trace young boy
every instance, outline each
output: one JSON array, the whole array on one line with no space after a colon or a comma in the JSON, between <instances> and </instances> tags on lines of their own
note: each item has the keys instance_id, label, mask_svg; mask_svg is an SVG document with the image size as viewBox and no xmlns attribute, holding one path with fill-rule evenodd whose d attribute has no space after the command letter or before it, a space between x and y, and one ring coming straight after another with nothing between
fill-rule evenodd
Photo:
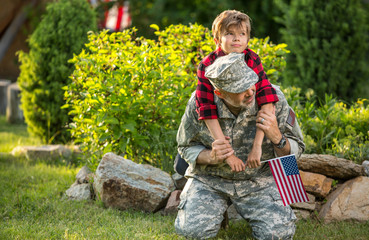
<instances>
[{"instance_id":1,"label":"young boy","mask_svg":"<svg viewBox=\"0 0 369 240\"><path fill-rule=\"evenodd\" d=\"M204 58L199 64L197 73L198 81L196 92L196 99L197 109L199 116L199 120L204 120L210 132L215 140L219 139L227 142L228 138L224 136L217 119L217 111L214 99L213 87L209 81L205 76L205 68L213 63L217 58L233 52L241 53L245 53L245 60L248 66L259 76L259 80L256 84L256 99L261 111L273 113L273 103L279 101L275 90L271 85L267 78L258 55L248 48L248 42L250 38L251 26L249 17L245 14L235 10L227 10L218 15L214 21L212 27L212 32L217 49ZM247 167L254 168L260 166L260 160L262 152L261 147L264 136L264 132L258 128L255 137L252 150L249 154L246 164ZM224 152L223 157L228 165L235 171L240 171L245 170L245 166L241 160L234 155L233 150Z\"/></svg>"}]
</instances>

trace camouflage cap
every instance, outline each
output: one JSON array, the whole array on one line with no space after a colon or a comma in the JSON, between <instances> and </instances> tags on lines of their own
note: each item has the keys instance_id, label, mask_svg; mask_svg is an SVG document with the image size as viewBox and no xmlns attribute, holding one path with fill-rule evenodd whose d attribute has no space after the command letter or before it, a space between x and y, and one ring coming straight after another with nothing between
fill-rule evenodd
<instances>
[{"instance_id":1,"label":"camouflage cap","mask_svg":"<svg viewBox=\"0 0 369 240\"><path fill-rule=\"evenodd\" d=\"M230 54L217 58L211 66L206 67L205 71L205 75L210 81L214 87L231 93L240 93L245 91L258 82L258 77L256 73L249 67L247 65L244 59L245 54L241 53L230 53Z\"/></svg>"}]
</instances>

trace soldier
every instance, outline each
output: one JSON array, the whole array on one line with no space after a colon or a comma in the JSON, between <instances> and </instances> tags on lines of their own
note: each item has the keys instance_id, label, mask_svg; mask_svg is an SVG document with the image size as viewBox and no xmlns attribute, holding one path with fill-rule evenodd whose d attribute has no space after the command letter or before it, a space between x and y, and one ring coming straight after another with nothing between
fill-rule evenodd
<instances>
[{"instance_id":1,"label":"soldier","mask_svg":"<svg viewBox=\"0 0 369 240\"><path fill-rule=\"evenodd\" d=\"M181 155L189 165L185 175L188 179L187 183L181 194L181 200L177 217L175 221L175 227L178 234L188 237L204 239L217 236L224 214L230 203L233 203L238 213L249 222L255 239L292 239L295 232L295 215L289 206L284 206L269 167L266 163L246 167L245 161L252 148L254 136L257 128L263 129L265 136L262 147L262 160L293 154L298 158L305 149L300 128L293 112L279 88L275 86L279 100L275 105L275 115L259 110L255 100L255 83L259 80L254 71L246 65L243 53L232 53L218 59L205 70L206 76L214 86L215 102L217 106L219 123L227 139L214 141L204 121L198 121L194 93L189 101L177 134L178 150ZM227 158L234 153L235 158Z\"/></svg>"}]
</instances>

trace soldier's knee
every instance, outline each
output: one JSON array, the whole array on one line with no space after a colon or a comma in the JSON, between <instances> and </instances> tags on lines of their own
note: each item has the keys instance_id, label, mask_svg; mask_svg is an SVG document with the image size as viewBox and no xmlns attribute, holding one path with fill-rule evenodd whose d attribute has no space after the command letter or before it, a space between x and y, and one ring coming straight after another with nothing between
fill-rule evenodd
<instances>
[{"instance_id":1,"label":"soldier's knee","mask_svg":"<svg viewBox=\"0 0 369 240\"><path fill-rule=\"evenodd\" d=\"M209 225L205 226L202 226L200 221L195 224L195 223L191 221L191 222L187 221L187 219L183 217L183 213L182 215L180 210L175 221L175 229L177 233L178 234L187 237L198 239L205 239L209 238L214 237L218 234L219 227L208 228L210 227Z\"/></svg>"},{"instance_id":2,"label":"soldier's knee","mask_svg":"<svg viewBox=\"0 0 369 240\"><path fill-rule=\"evenodd\" d=\"M278 239L288 240L293 239L294 233L295 235L295 230L296 226L295 226L294 222L290 222L290 223L282 225L276 226L271 226L267 227L265 226L262 228L253 228L253 235L255 239L262 240L280 240Z\"/></svg>"}]
</instances>

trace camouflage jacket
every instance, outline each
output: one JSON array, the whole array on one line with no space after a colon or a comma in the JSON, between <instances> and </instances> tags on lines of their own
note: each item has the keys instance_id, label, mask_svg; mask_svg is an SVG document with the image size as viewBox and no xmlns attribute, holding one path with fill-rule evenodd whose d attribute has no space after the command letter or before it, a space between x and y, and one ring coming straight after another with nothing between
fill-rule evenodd
<instances>
[{"instance_id":1,"label":"camouflage jacket","mask_svg":"<svg viewBox=\"0 0 369 240\"><path fill-rule=\"evenodd\" d=\"M267 163L262 164L259 168L251 169L248 168L243 172L236 173L232 172L228 164L224 163L217 165L202 165L196 164L197 156L205 149L211 149L212 142L214 141L204 121L198 119L198 115L196 111L195 96L193 94L188 103L177 134L178 150L182 157L189 163L189 167L186 172L186 177L194 177L204 182L208 182L212 177L221 178L227 180L250 180L258 176L270 176L271 172ZM236 156L245 162L252 148L256 130L256 118L258 109L256 104L254 109L241 111L237 117L233 115L221 99L215 96L215 102L217 106L218 114L218 120L225 136L229 136L231 144ZM295 154L297 158L301 155L305 148L303 141L302 133L294 114L278 86L274 86L277 92L279 100L276 104L276 115L280 130L290 142L291 148L291 154ZM273 146L270 140L264 137L262 148L262 155L261 160L268 160L276 157Z\"/></svg>"}]
</instances>

